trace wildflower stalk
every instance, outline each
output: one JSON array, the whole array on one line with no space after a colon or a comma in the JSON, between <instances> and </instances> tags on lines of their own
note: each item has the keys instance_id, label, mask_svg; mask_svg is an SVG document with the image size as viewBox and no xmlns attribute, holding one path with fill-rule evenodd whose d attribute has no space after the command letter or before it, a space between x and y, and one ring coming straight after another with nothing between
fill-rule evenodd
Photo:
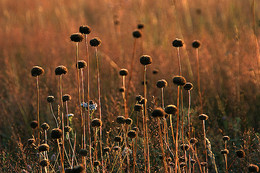
<instances>
[{"instance_id":1,"label":"wildflower stalk","mask_svg":"<svg viewBox=\"0 0 260 173\"><path fill-rule=\"evenodd\" d=\"M162 138L162 133L161 129L160 120L158 116L157 120L159 131L160 146L161 148L163 160L164 168L164 172L167 173L168 173L167 164L164 150L164 146Z\"/></svg>"},{"instance_id":2,"label":"wildflower stalk","mask_svg":"<svg viewBox=\"0 0 260 173\"><path fill-rule=\"evenodd\" d=\"M198 91L199 97L200 105L201 109L200 107L200 113L203 113L203 110L202 97L200 86L200 70L199 55L199 50L197 47L196 52L196 56L197 70L197 79Z\"/></svg>"},{"instance_id":3,"label":"wildflower stalk","mask_svg":"<svg viewBox=\"0 0 260 173\"><path fill-rule=\"evenodd\" d=\"M177 97L177 120L176 129L176 133L175 148L175 172L177 173L178 163L178 139L179 123L179 98L180 86L178 86Z\"/></svg>"}]
</instances>

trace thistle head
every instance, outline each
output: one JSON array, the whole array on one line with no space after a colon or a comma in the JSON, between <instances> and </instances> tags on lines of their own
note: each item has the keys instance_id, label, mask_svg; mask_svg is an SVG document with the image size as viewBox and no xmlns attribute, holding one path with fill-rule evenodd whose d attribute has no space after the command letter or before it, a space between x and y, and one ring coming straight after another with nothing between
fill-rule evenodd
<instances>
[{"instance_id":1,"label":"thistle head","mask_svg":"<svg viewBox=\"0 0 260 173\"><path fill-rule=\"evenodd\" d=\"M128 74L128 70L126 69L121 69L119 72L120 76L127 76Z\"/></svg>"},{"instance_id":2,"label":"thistle head","mask_svg":"<svg viewBox=\"0 0 260 173\"><path fill-rule=\"evenodd\" d=\"M77 63L77 68L79 69L87 67L87 65L86 61L82 60L79 60Z\"/></svg>"},{"instance_id":3,"label":"thistle head","mask_svg":"<svg viewBox=\"0 0 260 173\"><path fill-rule=\"evenodd\" d=\"M162 108L158 107L159 108L155 108L152 113L151 116L155 118L157 117L161 118L165 116L165 112Z\"/></svg>"},{"instance_id":4,"label":"thistle head","mask_svg":"<svg viewBox=\"0 0 260 173\"><path fill-rule=\"evenodd\" d=\"M30 125L32 129L36 129L38 126L38 121L35 120L31 122Z\"/></svg>"},{"instance_id":5,"label":"thistle head","mask_svg":"<svg viewBox=\"0 0 260 173\"><path fill-rule=\"evenodd\" d=\"M148 55L142 55L140 58L140 63L145 66L146 65L148 65L152 63L152 58Z\"/></svg>"},{"instance_id":6,"label":"thistle head","mask_svg":"<svg viewBox=\"0 0 260 173\"><path fill-rule=\"evenodd\" d=\"M31 69L31 74L34 78L35 77L39 76L44 73L44 69L42 67L38 66L33 66L32 71Z\"/></svg>"},{"instance_id":7,"label":"thistle head","mask_svg":"<svg viewBox=\"0 0 260 173\"><path fill-rule=\"evenodd\" d=\"M58 128L54 128L53 130L52 128L51 134L51 138L54 139L60 139L62 136L62 130Z\"/></svg>"},{"instance_id":8,"label":"thistle head","mask_svg":"<svg viewBox=\"0 0 260 173\"><path fill-rule=\"evenodd\" d=\"M158 80L156 84L157 88L165 88L167 85L167 81L164 79L160 79L162 80Z\"/></svg>"},{"instance_id":9,"label":"thistle head","mask_svg":"<svg viewBox=\"0 0 260 173\"><path fill-rule=\"evenodd\" d=\"M183 47L184 44L182 40L177 38L172 42L172 46L177 48L182 47Z\"/></svg>"},{"instance_id":10,"label":"thistle head","mask_svg":"<svg viewBox=\"0 0 260 173\"><path fill-rule=\"evenodd\" d=\"M186 79L182 76L174 76L173 79L173 83L178 86L184 86L186 83Z\"/></svg>"},{"instance_id":11,"label":"thistle head","mask_svg":"<svg viewBox=\"0 0 260 173\"><path fill-rule=\"evenodd\" d=\"M201 45L200 41L196 40L195 39L192 43L192 47L195 48L195 49L200 47Z\"/></svg>"},{"instance_id":12,"label":"thistle head","mask_svg":"<svg viewBox=\"0 0 260 173\"><path fill-rule=\"evenodd\" d=\"M83 34L90 34L91 30L91 28L87 25L83 25L79 27L79 32Z\"/></svg>"},{"instance_id":13,"label":"thistle head","mask_svg":"<svg viewBox=\"0 0 260 173\"><path fill-rule=\"evenodd\" d=\"M140 31L139 30L135 30L132 34L134 38L140 38L142 35Z\"/></svg>"},{"instance_id":14,"label":"thistle head","mask_svg":"<svg viewBox=\"0 0 260 173\"><path fill-rule=\"evenodd\" d=\"M68 94L64 94L62 97L62 101L64 102L69 101L71 100L71 96Z\"/></svg>"},{"instance_id":15,"label":"thistle head","mask_svg":"<svg viewBox=\"0 0 260 173\"><path fill-rule=\"evenodd\" d=\"M185 83L185 84L183 88L188 91L192 90L193 88L193 84L189 82Z\"/></svg>"},{"instance_id":16,"label":"thistle head","mask_svg":"<svg viewBox=\"0 0 260 173\"><path fill-rule=\"evenodd\" d=\"M94 38L90 40L90 45L93 47L97 47L101 45L101 40L97 37Z\"/></svg>"},{"instance_id":17,"label":"thistle head","mask_svg":"<svg viewBox=\"0 0 260 173\"><path fill-rule=\"evenodd\" d=\"M128 137L132 139L136 137L137 136L137 132L134 130L130 130L127 135L128 135Z\"/></svg>"},{"instance_id":18,"label":"thistle head","mask_svg":"<svg viewBox=\"0 0 260 173\"><path fill-rule=\"evenodd\" d=\"M92 120L91 125L92 127L96 127L97 128L102 126L102 121L100 119L96 118Z\"/></svg>"},{"instance_id":19,"label":"thistle head","mask_svg":"<svg viewBox=\"0 0 260 173\"><path fill-rule=\"evenodd\" d=\"M165 111L168 115L169 114L175 115L177 111L177 107L174 105L168 105L165 107Z\"/></svg>"},{"instance_id":20,"label":"thistle head","mask_svg":"<svg viewBox=\"0 0 260 173\"><path fill-rule=\"evenodd\" d=\"M42 129L47 131L50 127L47 123L43 123L41 126Z\"/></svg>"},{"instance_id":21,"label":"thistle head","mask_svg":"<svg viewBox=\"0 0 260 173\"><path fill-rule=\"evenodd\" d=\"M75 33L70 36L71 41L76 42L81 42L84 38L82 34L80 33Z\"/></svg>"},{"instance_id":22,"label":"thistle head","mask_svg":"<svg viewBox=\"0 0 260 173\"><path fill-rule=\"evenodd\" d=\"M47 99L48 104L49 103L53 103L55 101L55 97L53 96L48 96Z\"/></svg>"},{"instance_id":23,"label":"thistle head","mask_svg":"<svg viewBox=\"0 0 260 173\"><path fill-rule=\"evenodd\" d=\"M56 67L55 71L55 75L60 75L64 74L65 75L68 71L68 70L65 66L61 65L57 67Z\"/></svg>"}]
</instances>

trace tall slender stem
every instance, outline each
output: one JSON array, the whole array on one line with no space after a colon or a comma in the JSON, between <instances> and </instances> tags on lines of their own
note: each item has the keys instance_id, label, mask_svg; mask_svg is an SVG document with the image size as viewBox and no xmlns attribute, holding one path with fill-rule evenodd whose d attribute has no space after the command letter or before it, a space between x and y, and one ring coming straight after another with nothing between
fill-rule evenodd
<instances>
[{"instance_id":1,"label":"tall slender stem","mask_svg":"<svg viewBox=\"0 0 260 173\"><path fill-rule=\"evenodd\" d=\"M64 173L64 153L65 149L64 142L65 137L64 132L64 115L62 95L62 75L60 75L59 78L59 83L60 97L61 109L61 113L62 129L62 144L61 155L61 159L62 173ZM58 144L59 146L59 143Z\"/></svg>"},{"instance_id":2,"label":"tall slender stem","mask_svg":"<svg viewBox=\"0 0 260 173\"><path fill-rule=\"evenodd\" d=\"M36 79L36 83L37 93L37 115L38 129L38 144L40 144L40 120L39 113L40 109L39 111L40 104L39 101L40 103L39 99L40 95L39 86L39 78L37 75Z\"/></svg>"},{"instance_id":3,"label":"tall slender stem","mask_svg":"<svg viewBox=\"0 0 260 173\"><path fill-rule=\"evenodd\" d=\"M181 60L180 53L180 49L178 46L177 51L178 62L179 70L179 75L182 75Z\"/></svg>"},{"instance_id":4,"label":"tall slender stem","mask_svg":"<svg viewBox=\"0 0 260 173\"><path fill-rule=\"evenodd\" d=\"M164 150L164 146L162 138L162 133L161 129L160 120L158 117L157 120L159 131L160 146L161 148L162 153L164 168L164 172L167 173L168 173L167 164Z\"/></svg>"},{"instance_id":5,"label":"tall slender stem","mask_svg":"<svg viewBox=\"0 0 260 173\"><path fill-rule=\"evenodd\" d=\"M197 79L198 91L199 95L200 107L200 114L203 113L203 109L202 96L200 86L200 70L199 55L199 50L197 47L196 51L196 55L197 67Z\"/></svg>"},{"instance_id":6,"label":"tall slender stem","mask_svg":"<svg viewBox=\"0 0 260 173\"><path fill-rule=\"evenodd\" d=\"M178 139L179 123L179 94L180 86L178 86L177 97L177 120L176 129L176 133L175 148L175 153L176 151L175 156L175 173L177 173L178 165Z\"/></svg>"}]
</instances>

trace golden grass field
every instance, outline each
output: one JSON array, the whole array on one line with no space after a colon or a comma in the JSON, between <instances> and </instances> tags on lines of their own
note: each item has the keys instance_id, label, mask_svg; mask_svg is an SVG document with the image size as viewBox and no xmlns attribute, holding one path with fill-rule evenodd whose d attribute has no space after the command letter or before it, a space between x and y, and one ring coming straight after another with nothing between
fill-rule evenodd
<instances>
[{"instance_id":1,"label":"golden grass field","mask_svg":"<svg viewBox=\"0 0 260 173\"><path fill-rule=\"evenodd\" d=\"M172 83L173 76L179 75L177 49L172 46L172 41L178 38L183 40L184 46L180 48L182 74L188 82L192 82L194 87L191 93L191 118L196 129L194 133L200 142L197 147L198 160L203 163L204 156L203 131L198 117L200 113L206 113L209 118L206 123L206 132L212 148L207 150L214 153L216 163L212 162L212 157L208 157L208 172L216 172L216 166L219 173L226 171L225 162L220 151L225 148L222 137L226 135L230 137L227 148L229 149L228 160L229 172L247 172L249 164L259 165L260 161L260 53L260 2L256 0L181 0L50 0L42 1L22 0L16 1L0 0L0 108L1 112L0 125L0 172L45 172L38 164L40 154L28 147L27 140L32 137L33 131L30 126L31 121L37 119L37 101L36 78L32 77L31 72L32 67L36 65L41 66L45 72L39 77L40 95L40 124L47 122L50 126L50 130L56 127L46 99L48 95L53 95L56 99L53 105L55 114L59 105L59 81L55 73L55 68L60 65L68 67L68 74L64 75L63 82L63 92L71 95L72 99L69 104L69 112L74 113L73 128L77 133L75 149L80 164L83 159L78 155L78 151L82 148L81 141L82 130L80 112L78 101L75 60L76 48L75 43L70 40L71 34L78 32L81 25L87 25L91 26L91 32L88 36L88 40L98 36L102 42L97 54L100 59L103 146L113 147L113 140L121 126L116 123L116 118L121 115L125 115L122 96L118 89L123 85L119 70L123 68L130 70L133 57L134 38L131 33L136 30L138 24L143 24L142 37L136 40L136 47L134 54L132 80L127 101L127 113L133 120L132 128L137 124L136 114L133 110L136 95L143 94L143 67L138 60L143 55L150 55L153 63L147 67L147 98L148 126L151 172L165 172L163 161L158 158L161 153L159 133L157 123L151 116L153 109L161 104L160 90L156 86L156 82L161 79L165 79L168 83L164 98L165 105L177 104L177 87ZM90 89L90 98L98 104L98 96L95 51L90 45L89 49ZM202 95L203 112L199 112L200 108L197 80L196 50L192 46L193 40L198 40L202 43L199 49L200 77L200 87ZM146 168L142 150L143 146L141 141L137 147L137 163L135 172L145 172ZM111 171L112 163L118 162L115 155L109 159L110 167L105 170L109 172L127 172L128 163L124 160ZM79 59L87 60L84 39L79 45ZM165 157L172 157L174 164L176 160L170 151L175 152L175 145L169 142L171 150L164 146ZM183 90L183 112L187 115L188 107L188 93ZM247 155L242 159L236 159L236 151L242 148ZM49 136L50 154L56 153L57 147ZM46 172L63 172L57 165ZM86 159L85 172L90 172L89 159ZM102 168L95 168L93 172L106 171ZM92 116L96 119L99 115L97 110ZM184 169L177 172L190 173L188 169ZM140 128L140 142L143 138L143 132ZM204 172L197 167L192 172ZM131 158L131 164L129 172L134 172ZM97 156L100 161L100 154L98 150ZM158 74L154 74L154 70L158 70ZM177 127L174 120L173 127ZM85 88L87 79L85 75ZM169 170L174 172L174 168Z\"/></svg>"}]
</instances>

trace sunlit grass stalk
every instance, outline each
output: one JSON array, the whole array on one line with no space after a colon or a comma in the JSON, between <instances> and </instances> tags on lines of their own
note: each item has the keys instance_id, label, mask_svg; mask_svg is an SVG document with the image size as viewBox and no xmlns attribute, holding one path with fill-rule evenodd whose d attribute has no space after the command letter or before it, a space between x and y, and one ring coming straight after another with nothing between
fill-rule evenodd
<instances>
[{"instance_id":1,"label":"sunlit grass stalk","mask_svg":"<svg viewBox=\"0 0 260 173\"><path fill-rule=\"evenodd\" d=\"M177 49L177 53L178 61L179 71L179 75L182 75L182 71L181 62L180 52L180 48L178 46Z\"/></svg>"},{"instance_id":2,"label":"sunlit grass stalk","mask_svg":"<svg viewBox=\"0 0 260 173\"><path fill-rule=\"evenodd\" d=\"M205 154L205 160L207 164L208 162L207 154L207 150L206 137L206 131L205 124L205 120L203 120L203 134L204 142L204 146L205 152L204 150ZM206 170L208 173L207 169Z\"/></svg>"},{"instance_id":3,"label":"sunlit grass stalk","mask_svg":"<svg viewBox=\"0 0 260 173\"><path fill-rule=\"evenodd\" d=\"M168 173L167 164L164 150L164 146L162 138L162 134L161 127L160 122L161 124L160 119L158 116L157 121L158 127L159 129L159 133L160 145L162 153L163 160L164 170L165 173Z\"/></svg>"},{"instance_id":4,"label":"sunlit grass stalk","mask_svg":"<svg viewBox=\"0 0 260 173\"><path fill-rule=\"evenodd\" d=\"M181 102L181 113L182 121L182 125L181 130L182 132L181 136L182 134L182 144L184 144L184 136L185 138L184 133L184 120L183 105L183 91L181 86L180 88Z\"/></svg>"},{"instance_id":5,"label":"sunlit grass stalk","mask_svg":"<svg viewBox=\"0 0 260 173\"><path fill-rule=\"evenodd\" d=\"M198 90L200 105L200 112L198 113L203 113L203 108L202 97L200 85L200 69L199 54L199 50L200 49L196 48L196 56L197 70L197 80Z\"/></svg>"},{"instance_id":6,"label":"sunlit grass stalk","mask_svg":"<svg viewBox=\"0 0 260 173\"><path fill-rule=\"evenodd\" d=\"M37 95L37 114L38 128L37 126L38 130L38 143L39 145L41 140L40 139L40 114L39 116L40 112L40 109L39 111L40 107L40 97L39 99L40 95L39 82L39 76L36 76L36 81Z\"/></svg>"},{"instance_id":7,"label":"sunlit grass stalk","mask_svg":"<svg viewBox=\"0 0 260 173\"><path fill-rule=\"evenodd\" d=\"M175 148L175 172L177 173L178 163L178 158L179 160L178 155L178 139L179 123L179 100L180 86L178 86L177 97L177 120L176 129L176 133Z\"/></svg>"},{"instance_id":8,"label":"sunlit grass stalk","mask_svg":"<svg viewBox=\"0 0 260 173\"><path fill-rule=\"evenodd\" d=\"M50 110L53 117L55 121L57 127L57 129L59 125L56 117L53 110L52 103L49 103Z\"/></svg>"}]
</instances>

